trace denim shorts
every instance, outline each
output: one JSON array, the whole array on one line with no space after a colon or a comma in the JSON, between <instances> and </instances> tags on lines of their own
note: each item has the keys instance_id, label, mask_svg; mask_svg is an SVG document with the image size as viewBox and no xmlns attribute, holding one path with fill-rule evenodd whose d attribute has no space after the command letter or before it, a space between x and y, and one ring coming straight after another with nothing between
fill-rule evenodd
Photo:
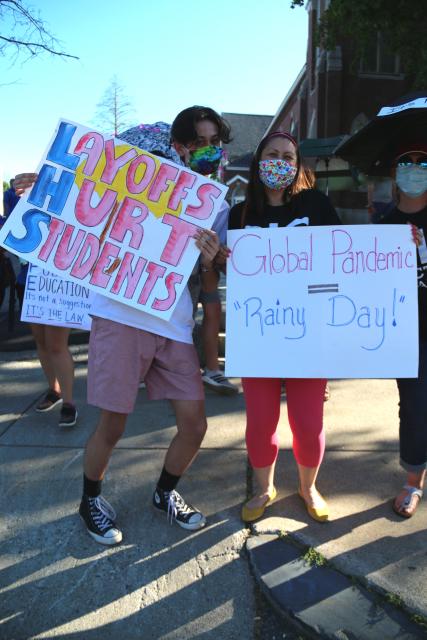
<instances>
[{"instance_id":1,"label":"denim shorts","mask_svg":"<svg viewBox=\"0 0 427 640\"><path fill-rule=\"evenodd\" d=\"M398 379L397 383L399 392L399 416L400 462L405 471L418 473L427 467L427 342L420 341L419 352L419 371L418 378Z\"/></svg>"}]
</instances>

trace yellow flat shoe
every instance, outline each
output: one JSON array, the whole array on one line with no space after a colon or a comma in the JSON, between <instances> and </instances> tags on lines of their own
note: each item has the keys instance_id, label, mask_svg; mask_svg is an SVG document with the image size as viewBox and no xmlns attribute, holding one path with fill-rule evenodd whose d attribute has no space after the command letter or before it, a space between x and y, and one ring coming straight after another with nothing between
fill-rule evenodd
<instances>
[{"instance_id":1,"label":"yellow flat shoe","mask_svg":"<svg viewBox=\"0 0 427 640\"><path fill-rule=\"evenodd\" d=\"M247 502L242 508L241 515L241 519L245 522L251 522L256 520L262 517L267 506L271 505L274 500L277 496L277 492L275 488L273 488L267 499L265 503L259 507L252 508L247 506Z\"/></svg>"},{"instance_id":2,"label":"yellow flat shoe","mask_svg":"<svg viewBox=\"0 0 427 640\"><path fill-rule=\"evenodd\" d=\"M323 507L312 507L308 505L300 492L299 491L299 495L303 501L306 507L308 514L315 520L319 522L325 522L329 520L329 508L327 504ZM320 497L324 499L323 496Z\"/></svg>"}]
</instances>

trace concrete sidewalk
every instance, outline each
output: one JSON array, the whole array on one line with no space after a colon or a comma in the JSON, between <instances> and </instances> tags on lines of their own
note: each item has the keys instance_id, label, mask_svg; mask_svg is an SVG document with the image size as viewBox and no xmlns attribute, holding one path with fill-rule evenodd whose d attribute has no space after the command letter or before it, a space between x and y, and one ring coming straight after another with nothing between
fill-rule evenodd
<instances>
[{"instance_id":1,"label":"concrete sidewalk","mask_svg":"<svg viewBox=\"0 0 427 640\"><path fill-rule=\"evenodd\" d=\"M253 573L258 578L274 604L296 620L306 637L367 638L422 638L426 630L410 621L409 612L427 619L427 557L426 544L427 506L422 504L413 520L402 520L392 512L389 501L405 481L398 464L397 392L393 381L331 381L331 399L325 406L327 450L318 483L331 508L333 521L322 525L311 520L296 493L297 481L284 404L281 422L281 452L276 472L279 498L259 523L248 529L239 521L240 506L250 491L244 440L245 414L242 394L226 398L207 392L208 432L200 454L179 487L184 496L207 513L208 527L192 534L169 524L150 508L151 494L175 427L174 415L166 402L148 402L142 390L126 432L112 458L103 493L119 512L118 522L124 533L123 544L111 549L98 546L85 531L76 513L81 493L83 447L96 421L97 410L85 404L87 346L73 346L76 363L76 398L79 408L79 425L68 431L57 427L58 412L35 414L34 407L46 387L34 352L0 353L1 416L0 421L0 552L0 638L10 640L41 638L179 640L194 638L222 640L263 638L259 631ZM365 596L357 586L361 581L386 597L394 605L401 601L404 611L373 600L366 619L360 619L360 609L352 612L362 635L350 635L343 621L340 635L332 636L320 620L322 615L339 618L335 597L342 597L346 589L342 577L353 576L353 592L359 601ZM308 567L304 590L316 599L290 606L298 585L296 570L305 573L301 566ZM316 576L324 570L307 563L308 558L327 560L328 590L323 593ZM373 635L382 623L394 634Z\"/></svg>"}]
</instances>

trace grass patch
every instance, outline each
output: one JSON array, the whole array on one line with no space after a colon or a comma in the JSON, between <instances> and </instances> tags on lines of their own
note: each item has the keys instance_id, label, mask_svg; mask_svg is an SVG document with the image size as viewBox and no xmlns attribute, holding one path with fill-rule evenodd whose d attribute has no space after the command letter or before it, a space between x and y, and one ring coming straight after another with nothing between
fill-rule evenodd
<instances>
[{"instance_id":1,"label":"grass patch","mask_svg":"<svg viewBox=\"0 0 427 640\"><path fill-rule=\"evenodd\" d=\"M326 566L327 562L326 558L315 549L310 546L302 557L305 562L311 566L315 566L319 567Z\"/></svg>"}]
</instances>

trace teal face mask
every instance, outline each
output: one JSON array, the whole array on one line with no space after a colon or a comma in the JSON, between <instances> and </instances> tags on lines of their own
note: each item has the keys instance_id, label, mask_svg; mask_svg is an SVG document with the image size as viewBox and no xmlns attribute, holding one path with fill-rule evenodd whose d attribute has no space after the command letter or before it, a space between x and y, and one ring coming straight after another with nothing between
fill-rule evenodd
<instances>
[{"instance_id":1,"label":"teal face mask","mask_svg":"<svg viewBox=\"0 0 427 640\"><path fill-rule=\"evenodd\" d=\"M209 175L214 173L218 168L223 155L223 148L212 145L209 145L190 152L190 156L189 165L192 170L203 175Z\"/></svg>"}]
</instances>

